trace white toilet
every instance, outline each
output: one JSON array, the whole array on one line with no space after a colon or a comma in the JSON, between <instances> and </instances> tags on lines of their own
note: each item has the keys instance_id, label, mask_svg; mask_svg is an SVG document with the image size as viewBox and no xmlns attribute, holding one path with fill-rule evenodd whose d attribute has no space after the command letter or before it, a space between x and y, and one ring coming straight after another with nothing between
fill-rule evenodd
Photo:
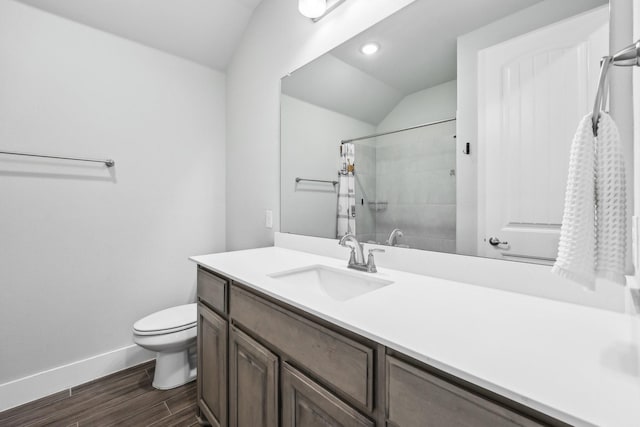
<instances>
[{"instance_id":1,"label":"white toilet","mask_svg":"<svg viewBox=\"0 0 640 427\"><path fill-rule=\"evenodd\" d=\"M196 351L197 321L197 304L193 303L170 308L156 312L137 321L133 327L133 338L134 342L144 348L157 353L153 386L158 389L164 390L174 388L194 380L196 376L196 365L195 361Z\"/></svg>"}]
</instances>

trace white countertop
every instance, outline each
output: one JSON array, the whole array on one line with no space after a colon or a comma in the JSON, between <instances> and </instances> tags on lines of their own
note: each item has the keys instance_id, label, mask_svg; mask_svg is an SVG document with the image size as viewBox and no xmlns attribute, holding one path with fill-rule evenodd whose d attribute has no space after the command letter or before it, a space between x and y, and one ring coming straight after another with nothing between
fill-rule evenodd
<instances>
[{"instance_id":1,"label":"white countertop","mask_svg":"<svg viewBox=\"0 0 640 427\"><path fill-rule=\"evenodd\" d=\"M267 275L273 273L319 264L346 270L346 261L277 247L264 248L191 257L196 263L273 297L447 372L573 425L621 426L640 426L640 322L637 316L622 314L384 268L378 268L377 278L392 280L393 284L355 298L341 302L296 290Z\"/></svg>"}]
</instances>

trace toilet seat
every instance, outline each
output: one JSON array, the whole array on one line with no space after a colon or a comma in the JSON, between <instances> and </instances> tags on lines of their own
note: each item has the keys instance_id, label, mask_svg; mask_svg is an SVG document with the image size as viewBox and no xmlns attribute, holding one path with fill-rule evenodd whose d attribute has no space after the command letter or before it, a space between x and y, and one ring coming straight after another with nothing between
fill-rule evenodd
<instances>
[{"instance_id":1,"label":"toilet seat","mask_svg":"<svg viewBox=\"0 0 640 427\"><path fill-rule=\"evenodd\" d=\"M197 323L197 303L173 307L153 313L135 322L133 329L134 334L139 335L159 335L173 333L196 327Z\"/></svg>"}]
</instances>

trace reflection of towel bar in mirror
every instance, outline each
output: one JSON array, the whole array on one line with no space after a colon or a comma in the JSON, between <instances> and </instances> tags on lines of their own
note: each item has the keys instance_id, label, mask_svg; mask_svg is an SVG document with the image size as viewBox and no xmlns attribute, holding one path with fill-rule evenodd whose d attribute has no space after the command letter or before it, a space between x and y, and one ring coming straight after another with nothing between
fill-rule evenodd
<instances>
[{"instance_id":1,"label":"reflection of towel bar in mirror","mask_svg":"<svg viewBox=\"0 0 640 427\"><path fill-rule=\"evenodd\" d=\"M296 184L302 181L316 182L325 183L329 183L333 185L334 186L338 184L338 181L327 180L309 179L297 177L295 179Z\"/></svg>"},{"instance_id":2,"label":"reflection of towel bar in mirror","mask_svg":"<svg viewBox=\"0 0 640 427\"><path fill-rule=\"evenodd\" d=\"M68 157L48 155L42 155L27 153L16 152L4 151L0 151L0 154L14 155L32 157L45 158L67 160L88 162L103 163L108 167L112 167L115 165L115 161L111 159L99 160L101 159L90 159L82 158Z\"/></svg>"},{"instance_id":3,"label":"reflection of towel bar in mirror","mask_svg":"<svg viewBox=\"0 0 640 427\"><path fill-rule=\"evenodd\" d=\"M330 192L344 182L329 174L346 162L336 151L347 148L357 164L354 182L345 180L353 190L354 199L339 199L340 203L356 205L355 230L360 241L384 241L394 227L406 230L412 248L446 253L514 260L513 252L520 254L517 261L547 264L556 257L567 173L569 146L578 121L593 107L599 59L609 53L609 7L599 2L575 2L575 8L565 9L557 2L540 2L539 7L498 0L502 7L488 12L485 2L453 0L438 14L439 32L431 27L433 2L417 0L340 46L284 77L281 83L281 211L281 232L336 239L336 200ZM383 32L390 38L374 61L354 71L363 59L358 52L363 42L375 39ZM294 188L289 180L304 172L309 177L340 180L333 189L328 184L302 183ZM444 27L456 41L458 55L442 55L444 37ZM507 257L504 245L497 250L488 243L489 236L498 236L513 246ZM461 28L458 4L473 9L468 27ZM629 93L616 93L611 105L620 110L628 103ZM388 45L403 46L403 55L386 55ZM429 52L427 61L416 61L415 52ZM549 120L549 115L569 114L566 120ZM435 68L444 70L445 63L448 71L435 77ZM385 210L374 211L383 206L379 201L389 201ZM314 198L311 191L328 193ZM399 34L397 42L391 39L391 32ZM317 79L328 74L336 78ZM610 68L610 77L618 79Z\"/></svg>"}]
</instances>

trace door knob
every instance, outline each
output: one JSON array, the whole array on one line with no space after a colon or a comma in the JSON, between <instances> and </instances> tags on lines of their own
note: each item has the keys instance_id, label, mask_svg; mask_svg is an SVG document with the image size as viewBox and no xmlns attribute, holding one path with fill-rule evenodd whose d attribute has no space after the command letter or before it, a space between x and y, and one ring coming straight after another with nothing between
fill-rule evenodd
<instances>
[{"instance_id":1,"label":"door knob","mask_svg":"<svg viewBox=\"0 0 640 427\"><path fill-rule=\"evenodd\" d=\"M493 246L504 245L508 245L508 242L504 241L500 241L500 239L496 237L490 237L489 240L489 244Z\"/></svg>"}]
</instances>

